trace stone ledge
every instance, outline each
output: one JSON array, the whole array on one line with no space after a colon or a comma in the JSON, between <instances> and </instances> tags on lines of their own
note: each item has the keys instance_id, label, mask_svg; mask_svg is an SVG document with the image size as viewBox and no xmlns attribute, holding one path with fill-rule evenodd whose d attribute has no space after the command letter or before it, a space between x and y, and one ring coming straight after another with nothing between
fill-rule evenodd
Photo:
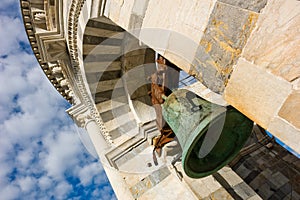
<instances>
[{"instance_id":1,"label":"stone ledge","mask_svg":"<svg viewBox=\"0 0 300 200\"><path fill-rule=\"evenodd\" d=\"M281 117L286 120L290 123L294 125L296 128L300 129L300 91L296 92L294 92L288 96L288 97L281 108L278 114Z\"/></svg>"},{"instance_id":2,"label":"stone ledge","mask_svg":"<svg viewBox=\"0 0 300 200\"><path fill-rule=\"evenodd\" d=\"M264 128L267 128L274 116L276 116L281 107L288 96L292 90L292 85L288 82L272 74L242 58L240 58L234 70L227 86L225 90L224 97L227 102L233 106Z\"/></svg>"},{"instance_id":3,"label":"stone ledge","mask_svg":"<svg viewBox=\"0 0 300 200\"><path fill-rule=\"evenodd\" d=\"M300 130L296 128L285 120L277 116L271 121L267 129L270 132L281 141L285 144L292 148L292 149L298 153L300 152Z\"/></svg>"}]
</instances>

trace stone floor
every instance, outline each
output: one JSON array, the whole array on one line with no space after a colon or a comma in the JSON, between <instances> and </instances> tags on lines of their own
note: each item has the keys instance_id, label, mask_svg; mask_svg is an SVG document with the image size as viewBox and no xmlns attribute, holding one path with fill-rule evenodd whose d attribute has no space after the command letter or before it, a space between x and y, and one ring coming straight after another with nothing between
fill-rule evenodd
<instances>
[{"instance_id":1,"label":"stone floor","mask_svg":"<svg viewBox=\"0 0 300 200\"><path fill-rule=\"evenodd\" d=\"M252 187L254 191L258 193L263 199L273 200L292 199L300 199L300 159L293 155L277 143L271 142L272 143L264 144L256 143L257 150L254 151L242 157L236 164L232 166L233 170L248 184Z\"/></svg>"}]
</instances>

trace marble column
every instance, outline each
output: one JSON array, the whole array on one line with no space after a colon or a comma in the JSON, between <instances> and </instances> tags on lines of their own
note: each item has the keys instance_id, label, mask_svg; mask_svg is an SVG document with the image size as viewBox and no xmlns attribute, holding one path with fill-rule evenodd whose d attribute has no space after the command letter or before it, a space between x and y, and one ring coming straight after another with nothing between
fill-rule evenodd
<instances>
[{"instance_id":1,"label":"marble column","mask_svg":"<svg viewBox=\"0 0 300 200\"><path fill-rule=\"evenodd\" d=\"M109 146L103 135L102 136L101 131L98 125L94 119L88 119L85 123L84 127L89 135L90 138L93 144L100 159L103 160L100 158L104 155L105 151L109 148Z\"/></svg>"},{"instance_id":2,"label":"marble column","mask_svg":"<svg viewBox=\"0 0 300 200\"><path fill-rule=\"evenodd\" d=\"M105 153L110 147L110 146L103 135L99 126L95 120L90 114L89 110L88 109L85 105L81 104L76 104L78 105L75 105L66 111L69 113L69 114L74 120L78 127L84 128L87 132L89 136L102 163L106 160L101 158L104 158Z\"/></svg>"}]
</instances>

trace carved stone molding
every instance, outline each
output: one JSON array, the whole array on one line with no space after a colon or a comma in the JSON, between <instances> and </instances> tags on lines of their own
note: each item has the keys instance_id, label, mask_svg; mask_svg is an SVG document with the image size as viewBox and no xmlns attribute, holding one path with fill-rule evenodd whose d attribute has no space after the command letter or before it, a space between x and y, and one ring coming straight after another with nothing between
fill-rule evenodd
<instances>
[{"instance_id":1,"label":"carved stone molding","mask_svg":"<svg viewBox=\"0 0 300 200\"><path fill-rule=\"evenodd\" d=\"M71 60L72 66L73 68L77 86L83 101L83 102L87 107L90 112L90 115L94 118L100 129L102 134L108 143L112 144L112 141L110 136L97 110L93 101L89 95L87 91L87 88L84 83L83 76L80 69L80 64L78 56L78 48L77 41L78 33L77 35L78 27L78 22L80 14L82 10L82 8L85 2L85 0L72 0L68 20L68 44Z\"/></svg>"},{"instance_id":2,"label":"carved stone molding","mask_svg":"<svg viewBox=\"0 0 300 200\"><path fill-rule=\"evenodd\" d=\"M62 16L58 13L56 21L55 30L51 30L54 28L47 27L47 15L49 19L53 14L47 14L46 10L42 10L42 8L47 9L51 6L57 6L56 12L60 12L61 6L60 1L56 0L54 5L50 5L48 1L44 0L41 0L38 4L35 0L32 4L30 0L20 0L21 8L24 24L30 44L32 48L34 54L47 77L56 89L65 99L71 103L73 100L74 94L72 91L70 81L67 79L66 72L62 69L67 67L62 67L63 63L62 60L67 60L68 58L66 47L66 43L61 31L63 26L62 22L59 18ZM41 31L42 27L45 29Z\"/></svg>"},{"instance_id":3,"label":"carved stone molding","mask_svg":"<svg viewBox=\"0 0 300 200\"><path fill-rule=\"evenodd\" d=\"M63 20L61 19L62 15L62 2L58 0L55 0L56 12L58 17L56 20L56 29L54 30L47 25L48 18L53 15L41 9L44 1L44 9L48 9L49 3L47 0L41 1L38 6L34 4L37 8L31 9L31 0L20 0L24 23L25 28L34 53L45 74L56 89L64 98L74 105L80 105L81 102L85 104L89 111L89 115L96 121L103 135L108 142L112 143L110 136L89 94L84 82L83 76L80 69L77 40L78 34L78 20L84 4L86 0L72 0L69 12L68 21L68 41L69 53L68 55L66 41L63 34ZM45 16L46 24L43 31L40 26L36 24L42 24ZM72 74L68 73L68 68L72 68ZM72 79L73 80L68 80L67 76Z\"/></svg>"},{"instance_id":4,"label":"carved stone molding","mask_svg":"<svg viewBox=\"0 0 300 200\"><path fill-rule=\"evenodd\" d=\"M32 9L33 23L36 24L46 24L46 14L44 10L36 9Z\"/></svg>"},{"instance_id":5,"label":"carved stone molding","mask_svg":"<svg viewBox=\"0 0 300 200\"><path fill-rule=\"evenodd\" d=\"M45 51L46 51L45 56L46 60L50 61L54 61L63 59L67 59L68 57L66 44L65 39L54 39L56 40L52 40L44 41Z\"/></svg>"},{"instance_id":6,"label":"carved stone molding","mask_svg":"<svg viewBox=\"0 0 300 200\"><path fill-rule=\"evenodd\" d=\"M74 121L78 126L79 127L84 128L87 122L93 118L91 116L89 110L84 104L78 104L73 106L66 111L73 119Z\"/></svg>"}]
</instances>

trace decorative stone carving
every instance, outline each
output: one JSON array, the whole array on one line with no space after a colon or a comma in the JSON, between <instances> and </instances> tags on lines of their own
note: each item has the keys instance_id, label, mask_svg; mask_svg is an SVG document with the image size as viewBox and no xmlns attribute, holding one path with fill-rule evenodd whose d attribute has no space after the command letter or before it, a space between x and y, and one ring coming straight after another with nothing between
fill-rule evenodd
<instances>
[{"instance_id":1,"label":"decorative stone carving","mask_svg":"<svg viewBox=\"0 0 300 200\"><path fill-rule=\"evenodd\" d=\"M64 79L59 82L62 88L63 87L68 87L68 81L65 79Z\"/></svg>"},{"instance_id":2,"label":"decorative stone carving","mask_svg":"<svg viewBox=\"0 0 300 200\"><path fill-rule=\"evenodd\" d=\"M45 10L50 10L45 8L44 10L37 8L41 3L43 1L37 1L21 0L21 8L24 22L27 34L34 53L41 67L48 78L53 85L60 93L65 99L71 103L75 97L70 86L71 85L65 85L69 83L66 74L63 70L67 68L62 69L60 59L69 59L67 55L65 40L62 35L60 31L47 31L48 29L46 24L47 22L47 14ZM62 5L57 4L53 5L53 10L57 8ZM56 23L59 23L60 19L55 19ZM44 30L41 32L41 28ZM41 33L42 35L38 34Z\"/></svg>"},{"instance_id":3,"label":"decorative stone carving","mask_svg":"<svg viewBox=\"0 0 300 200\"><path fill-rule=\"evenodd\" d=\"M74 94L73 90L69 89L68 88L65 92L68 98L72 100L69 102L73 105L76 105L80 103L80 101L78 97Z\"/></svg>"},{"instance_id":4,"label":"decorative stone carving","mask_svg":"<svg viewBox=\"0 0 300 200\"><path fill-rule=\"evenodd\" d=\"M84 128L87 122L93 119L92 118L86 111L85 113L79 114L76 118L77 122L77 126L78 124L79 126Z\"/></svg>"},{"instance_id":5,"label":"decorative stone carving","mask_svg":"<svg viewBox=\"0 0 300 200\"><path fill-rule=\"evenodd\" d=\"M43 30L42 32L46 31L47 30L47 26L46 21L47 21L46 12L43 10L36 8L32 8L31 11L31 20L35 27L35 29L37 32L41 32L41 30Z\"/></svg>"},{"instance_id":6,"label":"decorative stone carving","mask_svg":"<svg viewBox=\"0 0 300 200\"><path fill-rule=\"evenodd\" d=\"M65 40L63 39L59 40L47 41L45 41L45 49L47 53L45 54L47 58L48 61L55 61L63 59L67 59L68 58L67 53Z\"/></svg>"},{"instance_id":7,"label":"decorative stone carving","mask_svg":"<svg viewBox=\"0 0 300 200\"><path fill-rule=\"evenodd\" d=\"M36 24L41 23L46 23L46 16L44 11L42 12L37 12L33 13L34 19L34 23L38 23Z\"/></svg>"},{"instance_id":8,"label":"decorative stone carving","mask_svg":"<svg viewBox=\"0 0 300 200\"><path fill-rule=\"evenodd\" d=\"M85 123L89 120L92 119L89 112L88 113L88 109L84 104L80 103L77 103L79 104L74 105L70 108L67 111L67 112L74 120L76 124L80 127L84 127Z\"/></svg>"},{"instance_id":9,"label":"decorative stone carving","mask_svg":"<svg viewBox=\"0 0 300 200\"><path fill-rule=\"evenodd\" d=\"M54 67L53 66L52 71L53 74L62 73L62 71L61 67Z\"/></svg>"},{"instance_id":10,"label":"decorative stone carving","mask_svg":"<svg viewBox=\"0 0 300 200\"><path fill-rule=\"evenodd\" d=\"M83 6L85 2L85 0L72 0L68 20L68 44L72 65L76 79L76 84L79 91L84 102L87 106L90 111L90 115L94 118L100 129L101 133L107 141L112 145L112 141L110 136L95 106L93 101L88 94L87 89L84 83L81 72L80 67L78 55L77 34L79 16Z\"/></svg>"}]
</instances>

